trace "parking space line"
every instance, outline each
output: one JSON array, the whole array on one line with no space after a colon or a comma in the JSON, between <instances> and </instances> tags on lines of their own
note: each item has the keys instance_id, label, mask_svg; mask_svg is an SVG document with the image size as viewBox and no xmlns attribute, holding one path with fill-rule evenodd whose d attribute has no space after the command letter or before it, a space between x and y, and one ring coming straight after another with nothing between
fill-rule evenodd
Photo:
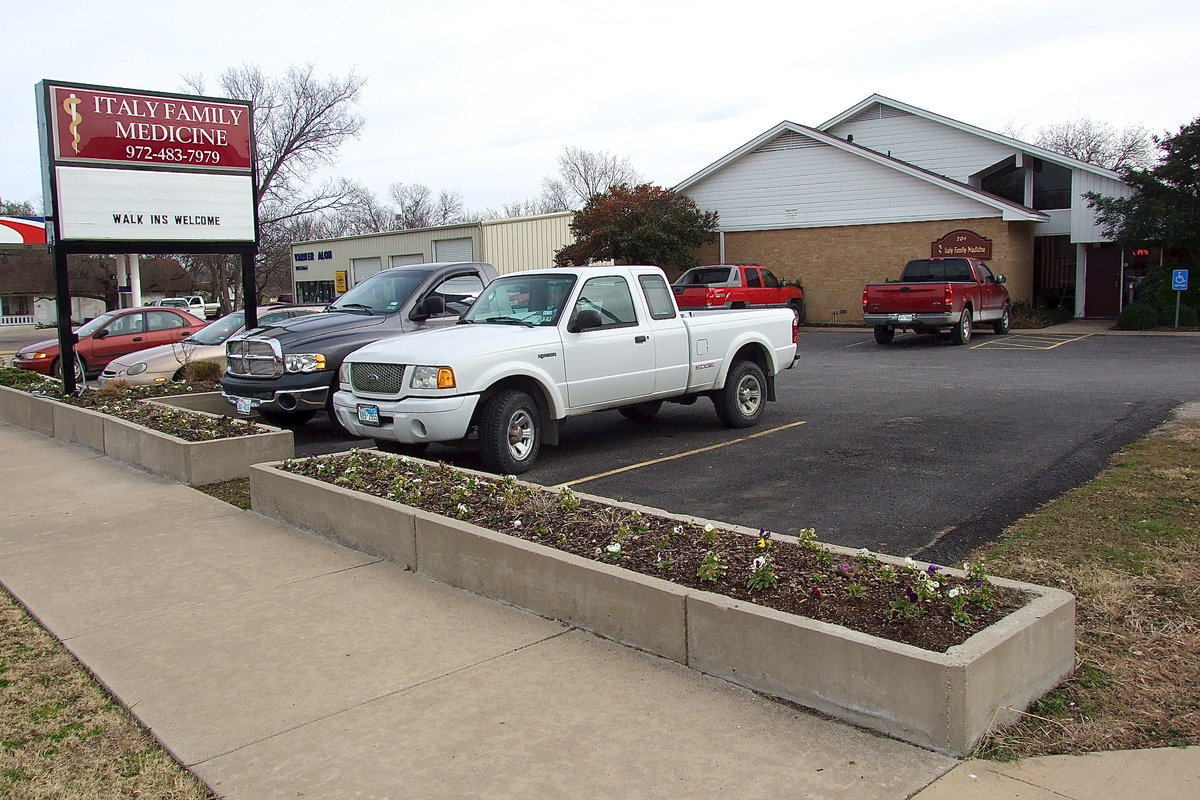
<instances>
[{"instance_id":1,"label":"parking space line","mask_svg":"<svg viewBox=\"0 0 1200 800\"><path fill-rule=\"evenodd\" d=\"M1080 335L1055 334L1019 334L1010 336L1003 339L986 341L972 347L971 349L980 349L984 348L999 349L1050 350L1071 343L1090 338L1093 334L1089 333Z\"/></svg>"},{"instance_id":2,"label":"parking space line","mask_svg":"<svg viewBox=\"0 0 1200 800\"><path fill-rule=\"evenodd\" d=\"M703 453L750 440L806 424L806 421L798 421L789 424L754 433L750 435L704 447L629 465L593 475L560 483L558 487L567 487L596 480L629 471Z\"/></svg>"}]
</instances>

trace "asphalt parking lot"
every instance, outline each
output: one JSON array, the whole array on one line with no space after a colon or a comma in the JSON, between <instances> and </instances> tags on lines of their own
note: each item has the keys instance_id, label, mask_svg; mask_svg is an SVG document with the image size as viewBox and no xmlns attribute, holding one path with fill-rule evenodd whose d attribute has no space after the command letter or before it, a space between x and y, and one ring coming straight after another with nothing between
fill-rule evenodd
<instances>
[{"instance_id":1,"label":"asphalt parking lot","mask_svg":"<svg viewBox=\"0 0 1200 800\"><path fill-rule=\"evenodd\" d=\"M573 419L564 426L560 446L543 448L537 465L523 478L546 485L568 484L580 491L786 534L812 526L823 541L950 563L1042 503L1096 475L1112 452L1156 427L1180 404L1200 399L1200 337L1086 335L1044 332L1000 336L980 334L966 347L951 346L948 337L901 336L889 347L876 346L869 330L804 329L797 366L778 377L778 396L756 428L734 431L722 427L707 399L690 406L667 404L650 424L631 423L614 411ZM328 453L373 443L337 437L322 414L296 433L298 455ZM426 456L469 467L480 466L474 451L434 445ZM26 333L23 344L54 335L53 331Z\"/></svg>"},{"instance_id":2,"label":"asphalt parking lot","mask_svg":"<svg viewBox=\"0 0 1200 800\"><path fill-rule=\"evenodd\" d=\"M707 399L690 406L668 405L648 424L631 423L612 411L570 420L557 447L543 449L535 468L522 477L546 485L569 484L580 491L788 534L812 526L823 541L939 561L952 562L1042 503L1096 475L1114 450L1145 435L1181 403L1200 399L1200 338L1033 333L1002 336L980 334L966 347L952 346L947 337L901 336L889 347L876 346L870 331L809 329L802 333L798 363L778 379L778 396L756 429L723 429ZM318 418L299 435L297 449L323 453L351 445L331 440L325 420ZM433 445L426 456L476 468L478 459L472 451Z\"/></svg>"}]
</instances>

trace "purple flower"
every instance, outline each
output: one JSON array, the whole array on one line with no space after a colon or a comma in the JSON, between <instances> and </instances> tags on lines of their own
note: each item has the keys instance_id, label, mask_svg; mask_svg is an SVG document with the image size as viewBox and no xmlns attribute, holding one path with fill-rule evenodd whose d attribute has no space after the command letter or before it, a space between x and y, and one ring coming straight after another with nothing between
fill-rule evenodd
<instances>
[{"instance_id":1,"label":"purple flower","mask_svg":"<svg viewBox=\"0 0 1200 800\"><path fill-rule=\"evenodd\" d=\"M854 567L849 563L841 563L837 568L838 573L843 577L848 577L854 574Z\"/></svg>"},{"instance_id":2,"label":"purple flower","mask_svg":"<svg viewBox=\"0 0 1200 800\"><path fill-rule=\"evenodd\" d=\"M943 567L933 564L929 564L926 571L928 575L932 576L943 569Z\"/></svg>"},{"instance_id":3,"label":"purple flower","mask_svg":"<svg viewBox=\"0 0 1200 800\"><path fill-rule=\"evenodd\" d=\"M909 602L914 603L918 602L918 595L912 587L905 587L905 593L906 597Z\"/></svg>"},{"instance_id":4,"label":"purple flower","mask_svg":"<svg viewBox=\"0 0 1200 800\"><path fill-rule=\"evenodd\" d=\"M823 594L819 587L813 586L810 591L811 596L815 598L819 598L823 597Z\"/></svg>"}]
</instances>

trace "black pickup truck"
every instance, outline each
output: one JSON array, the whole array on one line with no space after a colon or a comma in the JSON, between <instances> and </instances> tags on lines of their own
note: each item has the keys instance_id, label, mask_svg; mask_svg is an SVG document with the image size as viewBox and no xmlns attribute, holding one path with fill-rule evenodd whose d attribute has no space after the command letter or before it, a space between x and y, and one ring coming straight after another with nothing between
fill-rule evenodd
<instances>
[{"instance_id":1,"label":"black pickup truck","mask_svg":"<svg viewBox=\"0 0 1200 800\"><path fill-rule=\"evenodd\" d=\"M320 410L330 411L333 392L338 389L338 371L347 354L367 344L417 330L454 324L497 273L493 265L480 262L444 262L394 267L371 276L338 298L321 313L287 320L268 327L254 329L229 340L226 345L227 369L220 381L223 395L240 415L256 414L269 423L291 426L303 425ZM337 427L336 416L330 413L331 422Z\"/></svg>"}]
</instances>

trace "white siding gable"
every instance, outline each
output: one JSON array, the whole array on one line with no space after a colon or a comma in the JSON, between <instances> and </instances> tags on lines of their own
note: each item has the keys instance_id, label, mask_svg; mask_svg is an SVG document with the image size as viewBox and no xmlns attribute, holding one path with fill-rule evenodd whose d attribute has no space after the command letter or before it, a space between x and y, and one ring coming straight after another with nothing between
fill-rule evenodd
<instances>
[{"instance_id":1,"label":"white siding gable","mask_svg":"<svg viewBox=\"0 0 1200 800\"><path fill-rule=\"evenodd\" d=\"M854 143L966 184L970 176L1018 152L1016 149L926 118L875 102L855 116L833 126L825 132L843 139L852 134Z\"/></svg>"},{"instance_id":2,"label":"white siding gable","mask_svg":"<svg viewBox=\"0 0 1200 800\"><path fill-rule=\"evenodd\" d=\"M1096 222L1094 213L1082 195L1092 191L1111 197L1129 197L1132 193L1132 188L1121 181L1107 178L1080 170L1074 170L1072 178L1072 188L1075 195L1072 202L1070 234L1072 242L1079 243L1100 242L1107 241L1100 226Z\"/></svg>"},{"instance_id":3,"label":"white siding gable","mask_svg":"<svg viewBox=\"0 0 1200 800\"><path fill-rule=\"evenodd\" d=\"M693 198L701 209L719 211L721 231L871 224L948 219L982 218L1001 216L998 209L897 170L789 130L685 188L685 193Z\"/></svg>"}]
</instances>

